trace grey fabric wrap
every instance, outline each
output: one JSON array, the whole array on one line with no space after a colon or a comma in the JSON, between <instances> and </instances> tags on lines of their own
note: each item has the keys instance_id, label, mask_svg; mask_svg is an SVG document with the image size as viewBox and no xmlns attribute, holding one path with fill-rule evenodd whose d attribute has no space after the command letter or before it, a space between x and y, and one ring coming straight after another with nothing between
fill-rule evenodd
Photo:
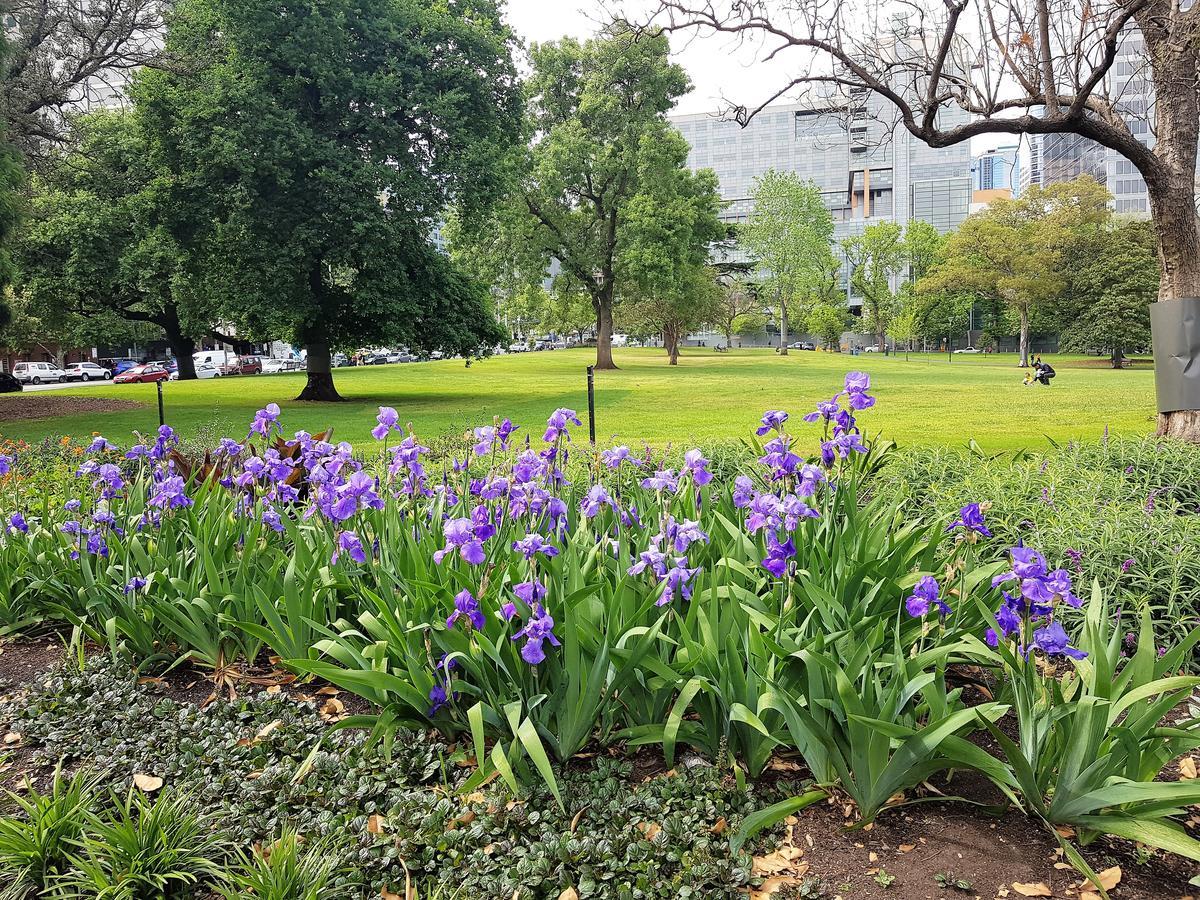
<instances>
[{"instance_id":1,"label":"grey fabric wrap","mask_svg":"<svg viewBox=\"0 0 1200 900\"><path fill-rule=\"evenodd\" d=\"M1150 304L1150 310L1156 377L1157 403L1159 413L1200 409L1200 298L1185 298L1178 300L1162 301Z\"/></svg>"}]
</instances>

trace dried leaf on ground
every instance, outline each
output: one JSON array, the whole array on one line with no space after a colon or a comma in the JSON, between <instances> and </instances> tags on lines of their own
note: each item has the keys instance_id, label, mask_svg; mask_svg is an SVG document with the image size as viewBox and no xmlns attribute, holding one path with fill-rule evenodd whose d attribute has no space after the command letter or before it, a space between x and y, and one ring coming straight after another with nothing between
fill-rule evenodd
<instances>
[{"instance_id":1,"label":"dried leaf on ground","mask_svg":"<svg viewBox=\"0 0 1200 900\"><path fill-rule=\"evenodd\" d=\"M1018 883L1014 882L1011 886L1014 891L1019 894L1026 897L1053 897L1053 892L1045 883Z\"/></svg>"},{"instance_id":2,"label":"dried leaf on ground","mask_svg":"<svg viewBox=\"0 0 1200 900\"><path fill-rule=\"evenodd\" d=\"M785 872L791 872L801 874L809 868L807 863L797 862L803 855L804 850L794 847L782 847L769 854L754 858L752 872L755 876L770 876Z\"/></svg>"},{"instance_id":3,"label":"dried leaf on ground","mask_svg":"<svg viewBox=\"0 0 1200 900\"><path fill-rule=\"evenodd\" d=\"M778 876L765 879L759 888L750 890L750 900L767 900L772 897L776 897L784 888L796 886L802 883L800 877L790 876Z\"/></svg>"},{"instance_id":4,"label":"dried leaf on ground","mask_svg":"<svg viewBox=\"0 0 1200 900\"><path fill-rule=\"evenodd\" d=\"M1098 878L1101 887L1106 891L1112 890L1121 882L1123 873L1120 866L1113 866L1099 873ZM1085 879L1077 887L1082 891L1089 891L1095 893L1094 886L1091 881Z\"/></svg>"},{"instance_id":5,"label":"dried leaf on ground","mask_svg":"<svg viewBox=\"0 0 1200 900\"><path fill-rule=\"evenodd\" d=\"M1197 765L1193 756L1186 756L1179 761L1180 779L1197 779Z\"/></svg>"},{"instance_id":6,"label":"dried leaf on ground","mask_svg":"<svg viewBox=\"0 0 1200 900\"><path fill-rule=\"evenodd\" d=\"M367 828L368 832L374 834L382 834L386 825L386 821L384 817L377 814L369 816Z\"/></svg>"},{"instance_id":7,"label":"dried leaf on ground","mask_svg":"<svg viewBox=\"0 0 1200 900\"><path fill-rule=\"evenodd\" d=\"M579 900L579 896L574 887L568 887L558 895L558 900Z\"/></svg>"},{"instance_id":8,"label":"dried leaf on ground","mask_svg":"<svg viewBox=\"0 0 1200 900\"><path fill-rule=\"evenodd\" d=\"M157 791L163 786L164 782L162 778L142 773L136 773L133 777L133 782L138 788L147 793L151 793Z\"/></svg>"},{"instance_id":9,"label":"dried leaf on ground","mask_svg":"<svg viewBox=\"0 0 1200 900\"><path fill-rule=\"evenodd\" d=\"M656 823L639 822L636 826L646 840L653 841L657 835L662 831L661 826Z\"/></svg>"}]
</instances>

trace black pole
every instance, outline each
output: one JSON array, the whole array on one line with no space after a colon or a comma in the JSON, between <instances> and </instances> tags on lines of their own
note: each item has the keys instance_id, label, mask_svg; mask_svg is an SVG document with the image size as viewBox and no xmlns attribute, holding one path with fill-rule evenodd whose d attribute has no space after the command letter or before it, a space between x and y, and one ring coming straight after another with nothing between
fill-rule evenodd
<instances>
[{"instance_id":1,"label":"black pole","mask_svg":"<svg viewBox=\"0 0 1200 900\"><path fill-rule=\"evenodd\" d=\"M587 373L588 415L589 421L589 438L592 445L596 443L595 414L594 375L594 366L589 365L586 369Z\"/></svg>"},{"instance_id":2,"label":"black pole","mask_svg":"<svg viewBox=\"0 0 1200 900\"><path fill-rule=\"evenodd\" d=\"M158 407L160 426L165 425L164 401L163 396L163 385L162 380L156 381Z\"/></svg>"}]
</instances>

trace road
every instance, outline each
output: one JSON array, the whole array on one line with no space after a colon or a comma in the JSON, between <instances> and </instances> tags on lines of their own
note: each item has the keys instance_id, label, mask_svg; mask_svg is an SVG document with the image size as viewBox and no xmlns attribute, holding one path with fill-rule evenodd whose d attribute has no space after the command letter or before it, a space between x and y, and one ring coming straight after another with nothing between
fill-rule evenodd
<instances>
[{"instance_id":1,"label":"road","mask_svg":"<svg viewBox=\"0 0 1200 900\"><path fill-rule=\"evenodd\" d=\"M96 386L113 383L111 381L95 380L84 383L78 381L58 383L50 383L39 385L25 384L23 392L34 392L49 391L67 388L74 388Z\"/></svg>"}]
</instances>

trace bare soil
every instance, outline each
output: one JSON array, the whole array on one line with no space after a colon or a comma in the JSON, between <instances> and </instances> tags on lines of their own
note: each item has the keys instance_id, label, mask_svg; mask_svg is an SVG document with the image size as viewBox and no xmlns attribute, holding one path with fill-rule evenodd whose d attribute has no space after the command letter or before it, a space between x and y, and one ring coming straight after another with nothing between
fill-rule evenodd
<instances>
[{"instance_id":1,"label":"bare soil","mask_svg":"<svg viewBox=\"0 0 1200 900\"><path fill-rule=\"evenodd\" d=\"M11 422L54 418L65 416L123 411L141 408L144 404L128 400L61 395L49 392L12 396L0 398L0 424Z\"/></svg>"}]
</instances>

